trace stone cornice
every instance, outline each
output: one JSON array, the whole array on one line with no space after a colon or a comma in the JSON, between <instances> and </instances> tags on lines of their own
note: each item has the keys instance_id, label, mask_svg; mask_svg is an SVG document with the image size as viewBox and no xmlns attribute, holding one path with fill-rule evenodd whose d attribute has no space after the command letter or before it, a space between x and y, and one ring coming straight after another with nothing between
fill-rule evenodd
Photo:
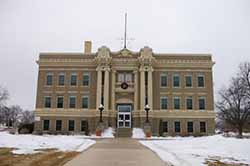
<instances>
[{"instance_id":1,"label":"stone cornice","mask_svg":"<svg viewBox=\"0 0 250 166\"><path fill-rule=\"evenodd\" d=\"M72 55L72 57L70 53L40 53L40 59L36 62L41 66L86 66L109 65L118 65L127 66L125 65L132 66L138 66L139 64L145 66L167 67L194 68L196 67L201 68L211 68L215 63L211 59L211 55L207 54L154 54L151 48L147 47L142 48L139 53L138 56L134 56L135 53L129 50L124 49L116 53L120 55L112 58L110 50L105 46L101 46L103 47L99 48L97 53L89 55L81 54L77 53Z\"/></svg>"}]
</instances>

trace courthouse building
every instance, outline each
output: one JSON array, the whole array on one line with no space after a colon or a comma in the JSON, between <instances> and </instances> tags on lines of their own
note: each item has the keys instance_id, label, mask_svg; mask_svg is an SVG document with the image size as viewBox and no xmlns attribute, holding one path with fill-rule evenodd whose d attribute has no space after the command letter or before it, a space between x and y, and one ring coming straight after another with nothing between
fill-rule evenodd
<instances>
[{"instance_id":1,"label":"courthouse building","mask_svg":"<svg viewBox=\"0 0 250 166\"><path fill-rule=\"evenodd\" d=\"M150 107L149 118L153 135L206 135L214 133L215 122L212 69L214 63L210 54L181 54L155 53L151 48L147 47L142 48L138 52L134 52L125 48L116 52L111 51L108 47L104 46L100 47L96 52L91 52L91 41L86 41L84 52L74 53L41 53L37 62L39 66L37 94L35 114L36 118L35 127L35 132L39 133L69 134L78 133L82 134L91 133L95 133L99 120L100 114L98 107L102 104L104 105L103 116L103 121L106 127L113 127L117 130L125 128L131 130L134 128L143 128L145 121L146 113L144 109L146 104Z\"/></svg>"}]
</instances>

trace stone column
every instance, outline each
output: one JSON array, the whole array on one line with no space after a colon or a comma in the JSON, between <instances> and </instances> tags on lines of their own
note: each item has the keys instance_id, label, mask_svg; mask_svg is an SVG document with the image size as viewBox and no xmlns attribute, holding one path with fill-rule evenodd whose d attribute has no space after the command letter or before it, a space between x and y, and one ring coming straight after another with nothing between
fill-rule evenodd
<instances>
[{"instance_id":1,"label":"stone column","mask_svg":"<svg viewBox=\"0 0 250 166\"><path fill-rule=\"evenodd\" d=\"M113 112L115 109L115 90L116 76L116 71L114 70L112 70L112 91L111 104L112 102L111 108Z\"/></svg>"},{"instance_id":2,"label":"stone column","mask_svg":"<svg viewBox=\"0 0 250 166\"><path fill-rule=\"evenodd\" d=\"M136 111L138 108L138 72L136 69L134 72L134 110Z\"/></svg>"},{"instance_id":3,"label":"stone column","mask_svg":"<svg viewBox=\"0 0 250 166\"><path fill-rule=\"evenodd\" d=\"M145 104L145 71L144 66L141 66L140 69L140 109L143 110L144 110Z\"/></svg>"},{"instance_id":4,"label":"stone column","mask_svg":"<svg viewBox=\"0 0 250 166\"><path fill-rule=\"evenodd\" d=\"M97 69L97 84L96 99L96 109L98 110L99 107L101 103L102 88L102 84L101 86L102 82L102 72L100 68L101 67L97 67L96 71Z\"/></svg>"},{"instance_id":5,"label":"stone column","mask_svg":"<svg viewBox=\"0 0 250 166\"><path fill-rule=\"evenodd\" d=\"M108 111L109 109L109 96L110 98L109 93L109 74L110 68L106 67L105 69L105 73L104 86L104 111Z\"/></svg>"},{"instance_id":6,"label":"stone column","mask_svg":"<svg viewBox=\"0 0 250 166\"><path fill-rule=\"evenodd\" d=\"M152 111L153 109L153 89L152 78L153 80L152 75L153 70L152 66L151 66L148 71L148 81L147 79L148 83L148 104L151 109Z\"/></svg>"}]
</instances>

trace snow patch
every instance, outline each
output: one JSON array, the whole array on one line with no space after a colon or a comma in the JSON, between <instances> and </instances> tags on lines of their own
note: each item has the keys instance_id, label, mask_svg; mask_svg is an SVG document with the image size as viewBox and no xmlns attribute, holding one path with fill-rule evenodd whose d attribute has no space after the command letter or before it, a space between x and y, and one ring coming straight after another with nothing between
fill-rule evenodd
<instances>
[{"instance_id":1,"label":"snow patch","mask_svg":"<svg viewBox=\"0 0 250 166\"><path fill-rule=\"evenodd\" d=\"M97 136L93 134L94 135L88 136L84 136L87 138L114 138L114 134L115 132L113 128L111 127L110 127L106 129L102 132L101 136Z\"/></svg>"},{"instance_id":2,"label":"snow patch","mask_svg":"<svg viewBox=\"0 0 250 166\"><path fill-rule=\"evenodd\" d=\"M143 130L144 129L138 128L133 128L132 137L133 138L140 139L145 138L145 134Z\"/></svg>"},{"instance_id":3,"label":"snow patch","mask_svg":"<svg viewBox=\"0 0 250 166\"><path fill-rule=\"evenodd\" d=\"M80 152L86 149L90 146L94 144L96 142L93 140L87 139L82 136L73 136L53 135L45 135L41 136L33 135L21 135L23 134L17 135L13 135L6 132L0 132L0 147L15 148L16 150L11 151L15 154L28 154L40 152L39 149L49 149L54 148L59 150L60 151L75 151Z\"/></svg>"},{"instance_id":4,"label":"snow patch","mask_svg":"<svg viewBox=\"0 0 250 166\"><path fill-rule=\"evenodd\" d=\"M105 129L103 133L102 132L102 137L105 138L114 138L114 129L112 127L108 127L110 128Z\"/></svg>"},{"instance_id":5,"label":"snow patch","mask_svg":"<svg viewBox=\"0 0 250 166\"><path fill-rule=\"evenodd\" d=\"M250 144L249 139L244 139L230 138L224 137L221 135L213 135L215 136L193 137L169 137L164 140L149 140L141 141L139 142L151 149L153 151L157 153L161 159L172 164L176 166L203 165L204 165L205 160L210 159L216 158L221 161L225 161L231 163L243 163L250 164Z\"/></svg>"}]
</instances>

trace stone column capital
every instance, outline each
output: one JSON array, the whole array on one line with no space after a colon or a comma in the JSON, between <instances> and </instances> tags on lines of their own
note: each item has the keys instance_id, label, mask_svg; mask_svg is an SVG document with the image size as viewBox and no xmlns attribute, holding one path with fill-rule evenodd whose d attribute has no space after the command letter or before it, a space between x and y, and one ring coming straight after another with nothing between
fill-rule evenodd
<instances>
[{"instance_id":1,"label":"stone column capital","mask_svg":"<svg viewBox=\"0 0 250 166\"><path fill-rule=\"evenodd\" d=\"M145 66L140 66L139 70L140 72L144 72L145 70Z\"/></svg>"},{"instance_id":2,"label":"stone column capital","mask_svg":"<svg viewBox=\"0 0 250 166\"><path fill-rule=\"evenodd\" d=\"M154 70L152 66L148 66L147 69L148 72L153 72Z\"/></svg>"},{"instance_id":3,"label":"stone column capital","mask_svg":"<svg viewBox=\"0 0 250 166\"><path fill-rule=\"evenodd\" d=\"M133 72L134 74L138 74L138 70L134 70Z\"/></svg>"},{"instance_id":4,"label":"stone column capital","mask_svg":"<svg viewBox=\"0 0 250 166\"><path fill-rule=\"evenodd\" d=\"M96 71L101 71L102 69L102 67L98 65L96 68Z\"/></svg>"},{"instance_id":5,"label":"stone column capital","mask_svg":"<svg viewBox=\"0 0 250 166\"><path fill-rule=\"evenodd\" d=\"M106 70L110 71L111 70L109 66L107 65L98 65L96 69L96 71L106 71Z\"/></svg>"},{"instance_id":6,"label":"stone column capital","mask_svg":"<svg viewBox=\"0 0 250 166\"><path fill-rule=\"evenodd\" d=\"M105 67L104 68L105 73L107 70L107 72L111 71L110 67L107 66Z\"/></svg>"}]
</instances>

